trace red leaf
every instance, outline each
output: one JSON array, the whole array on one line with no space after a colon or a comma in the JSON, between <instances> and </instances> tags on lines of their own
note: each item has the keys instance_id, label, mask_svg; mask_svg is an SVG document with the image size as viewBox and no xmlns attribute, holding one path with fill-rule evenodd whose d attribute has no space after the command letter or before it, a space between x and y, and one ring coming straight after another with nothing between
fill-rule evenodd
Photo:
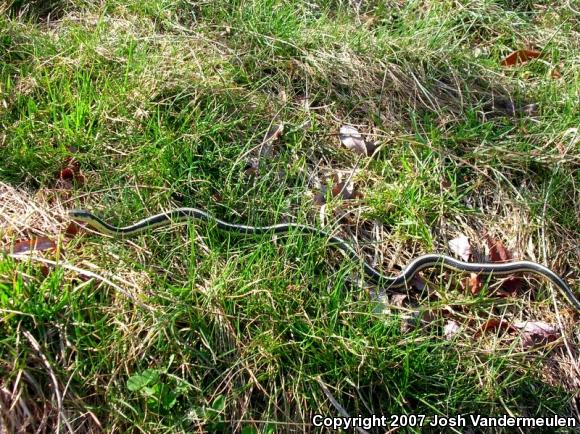
<instances>
[{"instance_id":1,"label":"red leaf","mask_svg":"<svg viewBox=\"0 0 580 434\"><path fill-rule=\"evenodd\" d=\"M512 332L518 330L511 324L507 320L502 320L495 318L491 318L484 323L477 331L473 337L477 337L484 333L488 331L507 330L508 332Z\"/></svg>"},{"instance_id":2,"label":"red leaf","mask_svg":"<svg viewBox=\"0 0 580 434\"><path fill-rule=\"evenodd\" d=\"M494 240L488 235L485 236L490 252L490 258L492 262L506 262L510 260L511 256L504 246L502 242L498 240Z\"/></svg>"},{"instance_id":3,"label":"red leaf","mask_svg":"<svg viewBox=\"0 0 580 434\"><path fill-rule=\"evenodd\" d=\"M73 185L72 186L73 181L80 185L84 184L86 180L85 176L80 169L80 165L73 157L69 157L65 160L66 166L59 173L57 177L57 183L61 188L68 189L72 189Z\"/></svg>"},{"instance_id":4,"label":"red leaf","mask_svg":"<svg viewBox=\"0 0 580 434\"><path fill-rule=\"evenodd\" d=\"M481 277L476 273L470 273L470 278L465 278L460 281L461 287L462 285L463 290L468 290L474 295L478 294L482 288Z\"/></svg>"},{"instance_id":5,"label":"red leaf","mask_svg":"<svg viewBox=\"0 0 580 434\"><path fill-rule=\"evenodd\" d=\"M53 241L46 237L40 237L24 240L19 240L14 244L13 253L17 254L20 253L24 253L30 251L37 251L54 250L56 249L56 245Z\"/></svg>"},{"instance_id":6,"label":"red leaf","mask_svg":"<svg viewBox=\"0 0 580 434\"><path fill-rule=\"evenodd\" d=\"M73 180L75 175L73 170L71 167L67 167L63 169L62 169L59 174L59 179L66 180Z\"/></svg>"},{"instance_id":7,"label":"red leaf","mask_svg":"<svg viewBox=\"0 0 580 434\"><path fill-rule=\"evenodd\" d=\"M77 223L73 222L70 222L65 231L65 234L68 236L73 237L79 233L80 227Z\"/></svg>"},{"instance_id":8,"label":"red leaf","mask_svg":"<svg viewBox=\"0 0 580 434\"><path fill-rule=\"evenodd\" d=\"M488 235L485 236L490 253L490 258L492 262L508 262L513 258L509 252L504 246L502 242L498 240L494 240ZM517 277L510 277L502 283L500 290L496 294L501 297L514 296L521 287L524 279Z\"/></svg>"},{"instance_id":9,"label":"red leaf","mask_svg":"<svg viewBox=\"0 0 580 434\"><path fill-rule=\"evenodd\" d=\"M534 50L522 49L524 50L518 50L513 52L501 61L501 66L513 66L517 64L523 63L531 59L537 58L541 56L541 52Z\"/></svg>"},{"instance_id":10,"label":"red leaf","mask_svg":"<svg viewBox=\"0 0 580 434\"><path fill-rule=\"evenodd\" d=\"M481 289L482 286L480 276L476 273L472 273L470 274L469 283L469 287L471 291L472 294L475 295L479 293Z\"/></svg>"}]
</instances>

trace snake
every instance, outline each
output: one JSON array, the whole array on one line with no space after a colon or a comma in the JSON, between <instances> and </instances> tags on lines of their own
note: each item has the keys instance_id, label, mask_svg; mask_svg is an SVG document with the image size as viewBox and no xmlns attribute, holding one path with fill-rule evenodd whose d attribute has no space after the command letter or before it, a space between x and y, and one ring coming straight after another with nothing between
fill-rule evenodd
<instances>
[{"instance_id":1,"label":"snake","mask_svg":"<svg viewBox=\"0 0 580 434\"><path fill-rule=\"evenodd\" d=\"M417 257L409 262L397 276L386 276L364 261L351 244L339 237L312 226L296 223L286 223L263 226L254 226L230 223L222 220L203 210L196 208L178 208L150 216L124 227L113 226L90 212L82 209L74 209L69 211L70 218L77 222L84 223L98 233L116 237L128 237L138 235L156 228L187 220L198 220L208 222L214 222L218 228L225 231L249 235L276 234L297 231L325 237L330 245L335 246L353 260L362 263L365 274L375 283L384 287L388 290L408 287L416 274L421 271L430 268L440 267L458 272L473 273L485 276L505 276L525 272L532 273L546 278L556 286L578 313L580 313L580 302L562 277L544 265L530 261L519 261L500 263L487 263L465 262L443 254L426 254Z\"/></svg>"}]
</instances>

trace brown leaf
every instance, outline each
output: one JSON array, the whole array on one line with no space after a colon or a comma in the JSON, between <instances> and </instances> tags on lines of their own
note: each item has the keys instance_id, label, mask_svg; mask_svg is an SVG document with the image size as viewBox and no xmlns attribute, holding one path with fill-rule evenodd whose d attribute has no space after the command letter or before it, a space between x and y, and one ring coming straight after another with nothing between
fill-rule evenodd
<instances>
[{"instance_id":1,"label":"brown leaf","mask_svg":"<svg viewBox=\"0 0 580 434\"><path fill-rule=\"evenodd\" d=\"M326 202L325 192L324 194L325 188L316 194L314 196L313 200L315 204L320 205L324 205Z\"/></svg>"},{"instance_id":2,"label":"brown leaf","mask_svg":"<svg viewBox=\"0 0 580 434\"><path fill-rule=\"evenodd\" d=\"M481 335L485 332L490 331L505 330L511 332L518 330L511 324L507 320L502 320L495 318L491 318L484 323L476 332L473 337L477 337Z\"/></svg>"},{"instance_id":3,"label":"brown leaf","mask_svg":"<svg viewBox=\"0 0 580 434\"><path fill-rule=\"evenodd\" d=\"M506 262L510 260L511 256L505 247L504 247L502 242L498 240L494 240L488 235L485 236L490 253L490 258L492 262Z\"/></svg>"},{"instance_id":4,"label":"brown leaf","mask_svg":"<svg viewBox=\"0 0 580 434\"><path fill-rule=\"evenodd\" d=\"M501 66L512 66L526 62L531 59L537 58L541 56L541 52L534 50L523 49L519 50L513 52L506 57L501 61Z\"/></svg>"},{"instance_id":5,"label":"brown leaf","mask_svg":"<svg viewBox=\"0 0 580 434\"><path fill-rule=\"evenodd\" d=\"M340 182L332 186L332 197L336 197L340 196L342 199L347 200L351 199L362 198L362 193L358 192L357 187L353 187L351 191L349 191L348 187L344 182Z\"/></svg>"},{"instance_id":6,"label":"brown leaf","mask_svg":"<svg viewBox=\"0 0 580 434\"><path fill-rule=\"evenodd\" d=\"M412 279L411 284L411 286L421 292L425 290L427 283L425 279L418 274L415 274Z\"/></svg>"},{"instance_id":7,"label":"brown leaf","mask_svg":"<svg viewBox=\"0 0 580 434\"><path fill-rule=\"evenodd\" d=\"M502 242L498 240L494 240L488 235L485 236L490 253L491 262L508 262L513 258L509 252L504 246ZM515 295L521 287L523 283L523 279L518 277L509 277L503 281L500 289L496 294L503 297L510 296L515 296Z\"/></svg>"},{"instance_id":8,"label":"brown leaf","mask_svg":"<svg viewBox=\"0 0 580 434\"><path fill-rule=\"evenodd\" d=\"M72 168L68 167L62 169L59 174L59 178L65 180L73 180L74 178L74 173Z\"/></svg>"},{"instance_id":9,"label":"brown leaf","mask_svg":"<svg viewBox=\"0 0 580 434\"><path fill-rule=\"evenodd\" d=\"M522 286L523 282L523 279L519 277L509 277L502 282L501 286L496 293L497 296L502 297L514 297Z\"/></svg>"},{"instance_id":10,"label":"brown leaf","mask_svg":"<svg viewBox=\"0 0 580 434\"><path fill-rule=\"evenodd\" d=\"M514 326L522 331L522 343L525 349L537 344L541 344L556 341L560 336L559 331L549 324L542 321L528 321L524 322L515 322Z\"/></svg>"},{"instance_id":11,"label":"brown leaf","mask_svg":"<svg viewBox=\"0 0 580 434\"><path fill-rule=\"evenodd\" d=\"M422 311L416 309L412 309L401 313L400 318L401 319L400 328L401 333L407 333L418 328L419 326L423 326L428 327L433 325L438 320L438 316L435 312L430 310Z\"/></svg>"},{"instance_id":12,"label":"brown leaf","mask_svg":"<svg viewBox=\"0 0 580 434\"><path fill-rule=\"evenodd\" d=\"M279 124L277 125L273 125L266 134L264 139L263 141L264 143L274 141L280 138L284 130L284 124Z\"/></svg>"},{"instance_id":13,"label":"brown leaf","mask_svg":"<svg viewBox=\"0 0 580 434\"><path fill-rule=\"evenodd\" d=\"M401 333L407 333L416 329L420 326L430 327L439 319L436 313L430 310L422 311L416 309L412 309L401 313L400 318L401 319L400 328Z\"/></svg>"},{"instance_id":14,"label":"brown leaf","mask_svg":"<svg viewBox=\"0 0 580 434\"><path fill-rule=\"evenodd\" d=\"M251 158L251 159L247 161L244 171L246 175L251 176L257 176L259 173L259 162L257 158Z\"/></svg>"},{"instance_id":15,"label":"brown leaf","mask_svg":"<svg viewBox=\"0 0 580 434\"><path fill-rule=\"evenodd\" d=\"M559 335L558 331L551 325L545 322L541 321L527 321L523 322L519 321L515 321L514 326L527 333L544 336L546 337L550 336Z\"/></svg>"},{"instance_id":16,"label":"brown leaf","mask_svg":"<svg viewBox=\"0 0 580 434\"><path fill-rule=\"evenodd\" d=\"M476 273L470 273L470 277L467 279L468 287L473 295L477 294L481 291L482 285L480 276Z\"/></svg>"},{"instance_id":17,"label":"brown leaf","mask_svg":"<svg viewBox=\"0 0 580 434\"><path fill-rule=\"evenodd\" d=\"M73 182L81 185L85 183L86 179L84 175L80 169L80 165L73 157L69 157L65 160L66 166L62 169L61 169L57 176L56 184L59 188L68 189L73 189Z\"/></svg>"},{"instance_id":18,"label":"brown leaf","mask_svg":"<svg viewBox=\"0 0 580 434\"><path fill-rule=\"evenodd\" d=\"M79 233L81 226L80 226L76 223L73 221L71 221L67 227L65 231L65 234L68 236L73 237L75 236Z\"/></svg>"},{"instance_id":19,"label":"brown leaf","mask_svg":"<svg viewBox=\"0 0 580 434\"><path fill-rule=\"evenodd\" d=\"M363 155L367 155L368 151L365 141L362 136L357 129L349 125L345 125L340 128L339 138L342 144L349 149L355 153Z\"/></svg>"},{"instance_id":20,"label":"brown leaf","mask_svg":"<svg viewBox=\"0 0 580 434\"><path fill-rule=\"evenodd\" d=\"M440 190L444 191L449 190L451 189L452 185L450 181L446 179L441 179L440 182Z\"/></svg>"},{"instance_id":21,"label":"brown leaf","mask_svg":"<svg viewBox=\"0 0 580 434\"><path fill-rule=\"evenodd\" d=\"M56 245L53 241L46 237L40 237L24 240L19 240L14 244L13 253L17 254L20 253L24 253L30 251L35 251L56 250Z\"/></svg>"},{"instance_id":22,"label":"brown leaf","mask_svg":"<svg viewBox=\"0 0 580 434\"><path fill-rule=\"evenodd\" d=\"M391 304L398 307L403 307L405 303L404 303L407 298L407 294L396 293L391 296L390 301Z\"/></svg>"},{"instance_id":23,"label":"brown leaf","mask_svg":"<svg viewBox=\"0 0 580 434\"><path fill-rule=\"evenodd\" d=\"M250 156L247 160L244 170L244 173L249 176L258 176L260 172L260 163L263 158L270 158L275 155L276 151L273 143L280 138L284 130L284 124L278 124L272 126L265 135L260 145L251 152Z\"/></svg>"},{"instance_id":24,"label":"brown leaf","mask_svg":"<svg viewBox=\"0 0 580 434\"><path fill-rule=\"evenodd\" d=\"M469 261L472 254L471 246L468 237L464 235L461 235L449 241L449 247L451 251L465 261Z\"/></svg>"},{"instance_id":25,"label":"brown leaf","mask_svg":"<svg viewBox=\"0 0 580 434\"><path fill-rule=\"evenodd\" d=\"M41 264L40 269L41 274L45 277L47 277L50 273L51 269L55 268L54 267L54 265L50 264Z\"/></svg>"},{"instance_id":26,"label":"brown leaf","mask_svg":"<svg viewBox=\"0 0 580 434\"><path fill-rule=\"evenodd\" d=\"M364 198L363 194L358 191L358 187L354 186L350 190L348 185L344 182L339 182L339 178L337 174L334 174L327 179L331 182L330 190L332 198L339 197L344 200L357 199ZM316 204L321 205L326 204L326 193L328 190L328 185L322 185L320 191L315 195L313 199Z\"/></svg>"}]
</instances>

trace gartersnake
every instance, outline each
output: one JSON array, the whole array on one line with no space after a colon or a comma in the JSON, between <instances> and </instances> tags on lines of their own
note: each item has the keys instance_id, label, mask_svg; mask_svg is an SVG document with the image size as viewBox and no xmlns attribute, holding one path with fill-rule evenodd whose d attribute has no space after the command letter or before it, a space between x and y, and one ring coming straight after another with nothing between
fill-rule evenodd
<instances>
[{"instance_id":1,"label":"gartersnake","mask_svg":"<svg viewBox=\"0 0 580 434\"><path fill-rule=\"evenodd\" d=\"M540 264L529 261L521 261L505 263L474 263L464 262L442 254L428 254L420 256L411 261L397 276L389 277L382 274L363 260L352 246L343 239L311 226L293 223L287 223L265 226L252 226L229 223L219 219L202 210L194 208L179 208L145 218L129 226L123 227L116 227L107 223L88 211L75 209L68 212L73 220L85 223L100 233L115 236L132 236L159 227L187 219L193 219L215 222L219 229L246 234L284 233L293 230L310 233L326 237L330 243L340 249L354 260L362 263L366 274L376 283L384 285L388 289L394 289L408 286L416 273L427 268L440 267L456 271L498 276L502 276L522 272L529 272L546 277L556 286L574 307L580 313L580 302L566 283L561 277L550 269Z\"/></svg>"}]
</instances>

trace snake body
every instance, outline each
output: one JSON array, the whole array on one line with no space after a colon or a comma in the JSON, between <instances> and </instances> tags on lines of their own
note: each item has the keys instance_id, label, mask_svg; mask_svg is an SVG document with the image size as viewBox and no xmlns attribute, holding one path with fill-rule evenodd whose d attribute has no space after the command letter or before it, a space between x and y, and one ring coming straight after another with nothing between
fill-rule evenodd
<instances>
[{"instance_id":1,"label":"snake body","mask_svg":"<svg viewBox=\"0 0 580 434\"><path fill-rule=\"evenodd\" d=\"M114 236L133 236L155 228L190 219L212 222L220 229L227 231L253 235L279 233L283 233L294 230L326 237L329 243L342 251L353 260L361 262L365 273L373 282L383 285L388 289L407 287L418 272L427 268L440 267L460 272L476 273L486 276L490 275L503 276L523 272L530 272L547 278L560 290L577 312L580 312L580 302L566 283L560 276L550 269L540 264L529 261L521 261L505 263L471 263L458 260L442 254L428 254L420 256L411 261L397 276L390 277L381 273L364 261L350 244L341 238L311 226L294 223L287 223L264 226L253 226L230 223L219 219L204 211L196 208L178 208L145 218L131 225L124 227L117 227L109 224L88 211L76 209L68 212L73 220L86 223L99 233Z\"/></svg>"}]
</instances>

